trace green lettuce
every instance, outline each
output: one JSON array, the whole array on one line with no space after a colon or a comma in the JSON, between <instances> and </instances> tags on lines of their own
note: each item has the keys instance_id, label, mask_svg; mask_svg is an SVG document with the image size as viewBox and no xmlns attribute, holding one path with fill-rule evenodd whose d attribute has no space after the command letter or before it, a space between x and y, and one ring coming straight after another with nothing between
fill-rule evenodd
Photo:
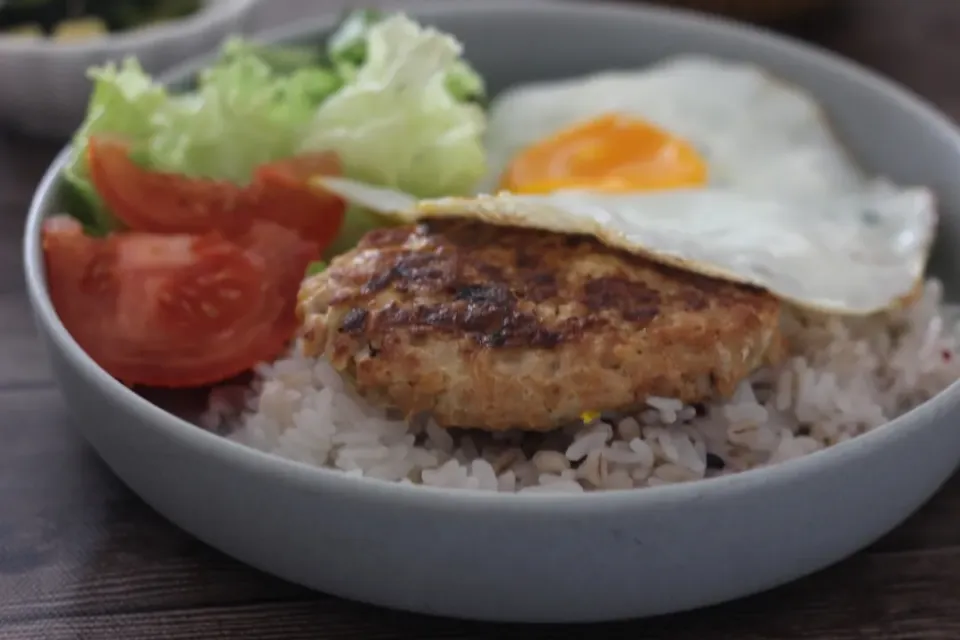
<instances>
[{"instance_id":1,"label":"green lettuce","mask_svg":"<svg viewBox=\"0 0 960 640\"><path fill-rule=\"evenodd\" d=\"M482 109L471 101L484 93L483 81L460 56L461 46L454 38L420 26L402 15L385 18L376 11L350 13L324 47L276 47L235 39L226 42L216 63L198 76L194 90L176 95L151 79L134 59L90 70L93 88L86 119L72 141L73 152L64 173L65 202L93 233L105 233L117 225L89 180L86 149L91 135L112 133L130 142L133 160L147 169L246 184L257 165L315 149L338 152L348 177L402 190L423 197L469 193L484 173L485 153L481 141L486 118ZM385 223L378 215L351 206L335 246L343 251L371 228Z\"/></svg>"},{"instance_id":2,"label":"green lettuce","mask_svg":"<svg viewBox=\"0 0 960 640\"><path fill-rule=\"evenodd\" d=\"M337 89L337 80L322 68L306 68L284 75L275 74L267 63L255 56L242 56L231 63L216 66L200 74L197 91L172 98L167 107L156 112L153 117L154 130L147 144L147 162L153 170L177 172L190 176L226 180L242 184L247 182L258 165L295 154L318 105Z\"/></svg>"},{"instance_id":3,"label":"green lettuce","mask_svg":"<svg viewBox=\"0 0 960 640\"><path fill-rule=\"evenodd\" d=\"M154 84L135 60L127 60L119 67L112 64L92 70L89 74L93 82L93 88L85 120L75 135L72 145L72 153L64 172L68 202L72 203L75 211L91 230L103 232L113 227L113 221L89 179L86 160L87 143L91 135L106 133L119 135L132 140L148 139L152 132L151 117L169 101L164 89Z\"/></svg>"},{"instance_id":4,"label":"green lettuce","mask_svg":"<svg viewBox=\"0 0 960 640\"><path fill-rule=\"evenodd\" d=\"M154 82L132 58L118 66L111 64L90 71L94 86L86 118L73 140L71 160L65 170L65 181L83 215L99 228L112 228L114 223L89 180L86 153L89 136L107 133L121 136L130 143L134 160L148 169L178 173L183 175L247 183L257 165L295 154L319 104L339 88L339 78L322 67L303 68L284 75L273 71L267 62L252 54L234 56L229 62L216 65L200 74L196 91L178 95L169 94L163 86Z\"/></svg>"},{"instance_id":5,"label":"green lettuce","mask_svg":"<svg viewBox=\"0 0 960 640\"><path fill-rule=\"evenodd\" d=\"M358 69L366 62L369 33L370 29L384 20L386 14L374 9L362 9L348 13L328 41L326 51L327 57L344 80L354 80ZM458 59L444 72L447 88L453 97L462 101L485 101L485 84L482 78L467 62Z\"/></svg>"},{"instance_id":6,"label":"green lettuce","mask_svg":"<svg viewBox=\"0 0 960 640\"><path fill-rule=\"evenodd\" d=\"M310 263L307 268L305 275L310 276L315 275L321 273L326 270L328 266L327 262L322 260L318 260Z\"/></svg>"},{"instance_id":7,"label":"green lettuce","mask_svg":"<svg viewBox=\"0 0 960 640\"><path fill-rule=\"evenodd\" d=\"M419 25L403 15L395 15L373 25L367 30L365 60L352 80L319 107L312 123L303 149L335 151L340 157L348 177L377 185L394 188L422 197L470 193L484 173L486 158L482 142L486 114L477 105L458 99L448 88L447 73L461 67L461 44L450 36Z\"/></svg>"},{"instance_id":8,"label":"green lettuce","mask_svg":"<svg viewBox=\"0 0 960 640\"><path fill-rule=\"evenodd\" d=\"M341 21L338 27L328 40L326 50L328 58L344 77L351 78L355 76L356 70L365 62L367 49L367 40L370 28L383 20L385 14L375 9L362 9L350 12Z\"/></svg>"},{"instance_id":9,"label":"green lettuce","mask_svg":"<svg viewBox=\"0 0 960 640\"><path fill-rule=\"evenodd\" d=\"M243 57L254 56L268 65L274 72L283 74L295 72L305 68L328 67L325 53L317 47L292 45L269 45L247 40L241 37L232 37L226 41L221 50L218 60L217 65L228 65ZM331 67L331 75L337 76L336 72Z\"/></svg>"}]
</instances>

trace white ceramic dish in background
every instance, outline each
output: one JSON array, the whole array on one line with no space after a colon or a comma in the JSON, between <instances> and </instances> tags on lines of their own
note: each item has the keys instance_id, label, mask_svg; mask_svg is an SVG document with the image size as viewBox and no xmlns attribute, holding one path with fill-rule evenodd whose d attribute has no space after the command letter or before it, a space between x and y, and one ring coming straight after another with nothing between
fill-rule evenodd
<instances>
[{"instance_id":1,"label":"white ceramic dish in background","mask_svg":"<svg viewBox=\"0 0 960 640\"><path fill-rule=\"evenodd\" d=\"M876 431L811 456L734 476L658 488L590 494L497 494L408 486L352 477L269 456L208 433L174 414L171 397L155 405L114 381L85 355L60 324L46 292L39 233L43 217L57 210L55 193L63 156L52 165L34 199L25 235L25 265L30 298L59 383L79 429L118 476L164 516L212 546L255 567L300 584L347 598L413 611L477 619L512 621L592 621L645 616L704 606L768 589L822 568L866 546L904 520L954 471L960 458L960 384ZM941 244L956 245L960 234L960 133L942 116L914 96L855 65L809 47L726 22L668 10L580 3L492 1L452 4L446 1L421 5L413 14L460 36L471 59L496 91L518 81L573 75L603 68L644 65L664 56L692 51L755 61L815 93L830 114L839 134L867 167L908 183L924 183L936 190L942 204ZM317 42L331 27L334 17L274 33L273 41ZM960 281L960 254L939 248L934 267L951 292ZM177 71L169 79L182 83L198 69L197 64Z\"/></svg>"},{"instance_id":2,"label":"white ceramic dish in background","mask_svg":"<svg viewBox=\"0 0 960 640\"><path fill-rule=\"evenodd\" d=\"M91 87L86 72L90 67L129 56L137 57L145 69L152 73L158 73L184 61L215 50L226 36L248 29L248 19L259 0L205 0L203 8L191 16L154 26L75 42L38 38L0 37L0 125L27 134L48 137L65 137L71 134L84 118Z\"/></svg>"}]
</instances>

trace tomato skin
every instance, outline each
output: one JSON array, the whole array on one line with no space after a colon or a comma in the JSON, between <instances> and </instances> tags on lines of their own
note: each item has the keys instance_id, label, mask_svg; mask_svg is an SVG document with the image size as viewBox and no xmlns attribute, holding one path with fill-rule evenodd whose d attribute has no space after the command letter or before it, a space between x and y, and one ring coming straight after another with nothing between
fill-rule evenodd
<instances>
[{"instance_id":1,"label":"tomato skin","mask_svg":"<svg viewBox=\"0 0 960 640\"><path fill-rule=\"evenodd\" d=\"M226 243L215 233L194 239L191 249L195 255L195 263L184 267L168 278L155 291L158 321L172 333L179 331L186 335L208 335L230 327L235 318L241 317L258 297L265 266L245 253L242 248L232 243Z\"/></svg>"},{"instance_id":2,"label":"tomato skin","mask_svg":"<svg viewBox=\"0 0 960 640\"><path fill-rule=\"evenodd\" d=\"M50 297L63 323L77 342L100 366L124 384L174 388L205 386L229 379L281 354L297 330L296 299L305 271L339 232L346 206L339 198L311 187L308 179L316 174L339 175L339 160L332 154L310 154L260 166L248 187L145 170L131 160L127 142L110 136L93 136L88 145L90 177L105 203L127 230L113 232L105 238L88 238L78 222L65 216L48 219L42 231Z\"/></svg>"},{"instance_id":3,"label":"tomato skin","mask_svg":"<svg viewBox=\"0 0 960 640\"><path fill-rule=\"evenodd\" d=\"M95 362L124 384L174 388L199 387L229 379L281 354L298 328L295 313L296 293L305 267L319 253L316 245L304 241L293 232L273 224L256 222L235 242L215 232L201 236L121 232L102 238L87 237L76 220L57 216L44 223L43 237L48 287L53 304L66 329ZM224 291L234 292L227 296L218 295Z\"/></svg>"},{"instance_id":4,"label":"tomato skin","mask_svg":"<svg viewBox=\"0 0 960 640\"><path fill-rule=\"evenodd\" d=\"M298 232L304 239L319 245L322 250L331 244L339 231L345 216L346 204L340 197L308 184L313 176L336 176L342 173L339 160L334 153L316 153L303 155L263 165L256 170L252 186L255 218L271 221Z\"/></svg>"},{"instance_id":5,"label":"tomato skin","mask_svg":"<svg viewBox=\"0 0 960 640\"><path fill-rule=\"evenodd\" d=\"M334 240L343 221L347 204L339 197L309 185L309 178L315 175L339 175L341 170L337 157L330 153L307 154L263 165L256 170L251 185L244 187L228 182L186 177L178 174L151 171L141 168L130 157L128 143L110 136L92 136L88 148L88 162L94 186L110 210L123 225L131 230L158 233L204 233L216 230L228 237L243 236L255 219L273 222L296 232L305 240L320 245L321 251Z\"/></svg>"},{"instance_id":6,"label":"tomato skin","mask_svg":"<svg viewBox=\"0 0 960 640\"><path fill-rule=\"evenodd\" d=\"M276 310L272 325L274 339L286 346L299 329L300 323L296 310L299 290L308 266L319 257L320 251L319 245L304 240L294 231L273 223L257 221L253 223L248 233L237 241L249 254L258 256L264 262L268 286L262 294L271 301L267 306ZM262 357L259 362L271 359ZM271 357L277 355L278 349Z\"/></svg>"},{"instance_id":7,"label":"tomato skin","mask_svg":"<svg viewBox=\"0 0 960 640\"><path fill-rule=\"evenodd\" d=\"M250 192L230 182L187 178L178 174L149 171L138 166L130 157L128 144L120 139L109 136L91 136L88 145L88 164L91 179L97 191L115 217L127 228L138 231L158 233L204 233L216 229L226 234L243 233L250 224L252 209Z\"/></svg>"}]
</instances>

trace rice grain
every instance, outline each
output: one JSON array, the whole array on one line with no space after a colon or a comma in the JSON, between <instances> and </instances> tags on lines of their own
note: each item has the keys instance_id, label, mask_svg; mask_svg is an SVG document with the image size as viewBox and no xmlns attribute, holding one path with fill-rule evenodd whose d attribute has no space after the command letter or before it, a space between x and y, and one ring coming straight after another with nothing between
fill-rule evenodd
<instances>
[{"instance_id":1,"label":"rice grain","mask_svg":"<svg viewBox=\"0 0 960 640\"><path fill-rule=\"evenodd\" d=\"M602 416L589 424L571 424L543 437L514 431L491 434L445 430L429 420L406 423L362 401L326 361L305 358L295 349L287 358L257 367L252 386L215 389L198 424L243 444L299 462L336 469L348 475L382 481L500 492L576 492L650 487L724 475L802 457L862 435L937 394L960 376L960 308L943 305L941 283L930 279L917 303L909 308L866 318L841 318L785 313L782 329L790 345L791 355L779 368L762 370L740 385L728 401L693 407L670 398L650 397L635 415Z\"/></svg>"}]
</instances>

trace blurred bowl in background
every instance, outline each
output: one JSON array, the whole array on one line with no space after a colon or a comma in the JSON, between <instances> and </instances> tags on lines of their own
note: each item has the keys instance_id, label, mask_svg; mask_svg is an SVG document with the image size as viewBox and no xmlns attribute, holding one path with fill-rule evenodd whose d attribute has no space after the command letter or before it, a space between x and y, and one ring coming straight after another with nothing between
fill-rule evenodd
<instances>
[{"instance_id":1,"label":"blurred bowl in background","mask_svg":"<svg viewBox=\"0 0 960 640\"><path fill-rule=\"evenodd\" d=\"M696 10L746 21L769 23L800 19L835 6L843 0L651 0L655 4Z\"/></svg>"},{"instance_id":2,"label":"blurred bowl in background","mask_svg":"<svg viewBox=\"0 0 960 640\"><path fill-rule=\"evenodd\" d=\"M128 31L117 32L82 40L62 40L0 36L0 126L30 135L52 137L69 137L83 120L92 86L85 72L91 67L133 56L151 74L158 73L182 61L215 50L225 37L248 29L250 17L258 0L205 0L200 10L186 17Z\"/></svg>"}]
</instances>

